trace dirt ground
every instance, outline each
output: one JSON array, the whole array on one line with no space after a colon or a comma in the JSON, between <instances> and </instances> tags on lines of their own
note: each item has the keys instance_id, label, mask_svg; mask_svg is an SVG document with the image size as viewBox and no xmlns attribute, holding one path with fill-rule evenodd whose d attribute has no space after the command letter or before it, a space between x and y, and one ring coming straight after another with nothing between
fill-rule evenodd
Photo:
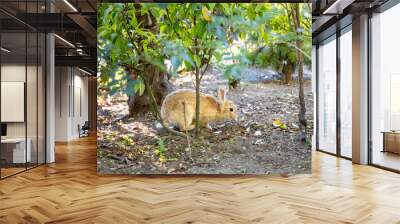
<instances>
[{"instance_id":1,"label":"dirt ground","mask_svg":"<svg viewBox=\"0 0 400 224\"><path fill-rule=\"evenodd\" d=\"M99 96L98 115L98 172L104 174L251 174L284 174L311 173L311 146L310 140L313 127L313 100L311 82L306 80L305 91L308 126L308 141L304 142L299 141L298 114L299 109L298 96L298 87L295 80L293 85L283 85L276 81L261 82L242 82L238 89L228 92L227 97L238 105L239 121L230 121L211 124L212 130L202 128L200 138L197 142L192 139L191 149L189 149L186 139L172 135L159 128L158 123L150 113L132 118L127 117L128 109L126 102L126 96L120 95L109 98ZM226 82L217 70L211 70L203 79L201 91L207 93L216 95L216 91L219 86L226 86ZM193 87L191 76L180 77L172 81L177 89ZM277 127L273 124L278 118L286 127Z\"/></svg>"}]
</instances>

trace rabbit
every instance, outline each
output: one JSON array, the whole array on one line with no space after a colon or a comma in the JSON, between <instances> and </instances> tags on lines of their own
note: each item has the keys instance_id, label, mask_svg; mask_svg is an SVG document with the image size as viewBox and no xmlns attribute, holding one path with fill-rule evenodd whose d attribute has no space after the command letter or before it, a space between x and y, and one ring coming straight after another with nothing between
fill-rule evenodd
<instances>
[{"instance_id":1,"label":"rabbit","mask_svg":"<svg viewBox=\"0 0 400 224\"><path fill-rule=\"evenodd\" d=\"M173 125L178 127L180 131L189 131L195 128L196 94L195 90L185 89L181 89L168 94L163 101L161 109L161 117L167 125ZM218 91L218 98L208 94L200 93L200 113L199 118L201 127L205 127L210 128L209 124L210 122L226 120L237 120L237 107L232 101L226 100L226 91L220 88Z\"/></svg>"}]
</instances>

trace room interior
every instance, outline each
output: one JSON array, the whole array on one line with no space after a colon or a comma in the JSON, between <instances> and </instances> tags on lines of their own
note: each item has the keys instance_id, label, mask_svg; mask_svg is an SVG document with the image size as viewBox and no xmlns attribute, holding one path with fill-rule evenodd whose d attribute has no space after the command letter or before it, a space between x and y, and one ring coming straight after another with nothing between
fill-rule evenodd
<instances>
[{"instance_id":1,"label":"room interior","mask_svg":"<svg viewBox=\"0 0 400 224\"><path fill-rule=\"evenodd\" d=\"M82 33L87 32L82 27L89 29L91 14L95 8L92 2L84 2L77 5L80 10L88 11L86 17L76 14L77 9L60 1L19 1L0 1L0 39L1 51L0 61L1 73L1 104L0 108L1 112L0 179L6 178L44 164L54 161L54 141L71 141L87 135L95 130L96 111L94 106L96 102L94 97L96 90L94 74L96 65L92 38L86 38ZM52 38L46 37L46 32L56 32ZM46 22L51 18L55 22L51 24ZM73 13L70 17L62 13ZM49 82L49 76L53 76L53 80ZM49 16L45 19L39 15ZM66 18L60 20L62 16ZM49 129L50 125L54 129Z\"/></svg>"},{"instance_id":2,"label":"room interior","mask_svg":"<svg viewBox=\"0 0 400 224\"><path fill-rule=\"evenodd\" d=\"M1 37L1 44L6 50L1 50L1 108L1 124L2 128L1 151L1 176L4 177L35 167L45 162L44 138L45 116L44 111L45 105L44 101L45 93L44 59L44 35L32 30L27 30L23 34L18 31L2 32Z\"/></svg>"},{"instance_id":3,"label":"room interior","mask_svg":"<svg viewBox=\"0 0 400 224\"><path fill-rule=\"evenodd\" d=\"M399 118L399 102L396 97L399 93L399 72L396 54L399 51L397 41L400 34L392 28L399 19L400 6L390 1L379 1L372 4L360 2L345 4L338 1L339 3L332 2L327 4L321 2L314 4L318 13L317 8L333 8L338 7L342 12L340 16L336 17L320 11L320 16L316 16L313 25L314 60L316 65L316 114L317 131L316 150L350 160L356 163L367 164L389 170L399 172L400 165ZM364 160L360 162L360 150L365 151ZM363 130L353 126L353 121L359 124ZM360 137L362 142L358 146ZM361 74L358 78L355 73ZM359 135L354 137L355 132ZM360 67L364 73L360 72Z\"/></svg>"},{"instance_id":4,"label":"room interior","mask_svg":"<svg viewBox=\"0 0 400 224\"><path fill-rule=\"evenodd\" d=\"M392 29L400 18L400 5L397 5L392 8L382 13L373 16L371 20L371 28L372 36L371 51L375 53L371 55L372 65L371 107L372 111L371 115L372 127L372 163L375 164L397 170L400 170L400 102L397 97L400 93L400 68L397 62L397 53L400 49L397 43L400 34Z\"/></svg>"}]
</instances>

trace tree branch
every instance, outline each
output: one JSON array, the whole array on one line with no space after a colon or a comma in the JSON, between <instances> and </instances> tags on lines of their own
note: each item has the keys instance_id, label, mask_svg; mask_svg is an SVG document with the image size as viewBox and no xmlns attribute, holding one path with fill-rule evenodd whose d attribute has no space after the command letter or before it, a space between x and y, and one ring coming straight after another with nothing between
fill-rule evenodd
<instances>
[{"instance_id":1,"label":"tree branch","mask_svg":"<svg viewBox=\"0 0 400 224\"><path fill-rule=\"evenodd\" d=\"M128 28L129 21L128 14L127 16L126 12L128 9L128 4L125 4L125 6L122 14L124 21L125 19L124 24L125 28L132 45L135 49L138 54L140 52L138 48L135 43L136 43L136 42L132 36L131 37L129 26Z\"/></svg>"},{"instance_id":2,"label":"tree branch","mask_svg":"<svg viewBox=\"0 0 400 224\"><path fill-rule=\"evenodd\" d=\"M210 64L212 56L213 50L211 49L209 49L208 56L208 58L205 69L203 70L200 76L200 81L201 81ZM205 53L203 56L204 58Z\"/></svg>"}]
</instances>

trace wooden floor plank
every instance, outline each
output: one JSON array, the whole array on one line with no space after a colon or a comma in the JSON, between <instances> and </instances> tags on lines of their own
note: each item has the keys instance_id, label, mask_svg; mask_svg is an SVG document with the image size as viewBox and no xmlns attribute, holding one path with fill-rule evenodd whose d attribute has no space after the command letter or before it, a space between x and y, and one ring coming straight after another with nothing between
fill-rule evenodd
<instances>
[{"instance_id":1,"label":"wooden floor plank","mask_svg":"<svg viewBox=\"0 0 400 224\"><path fill-rule=\"evenodd\" d=\"M351 162L318 152L313 152L313 175L298 175L287 178L275 176L235 176L213 177L202 176L198 177L159 177L109 176L96 175L96 140L94 136L68 144L57 144L56 153L56 163L40 167L4 180L0 181L0 223L153 223L400 223L400 175L368 166L353 165Z\"/></svg>"}]
</instances>

